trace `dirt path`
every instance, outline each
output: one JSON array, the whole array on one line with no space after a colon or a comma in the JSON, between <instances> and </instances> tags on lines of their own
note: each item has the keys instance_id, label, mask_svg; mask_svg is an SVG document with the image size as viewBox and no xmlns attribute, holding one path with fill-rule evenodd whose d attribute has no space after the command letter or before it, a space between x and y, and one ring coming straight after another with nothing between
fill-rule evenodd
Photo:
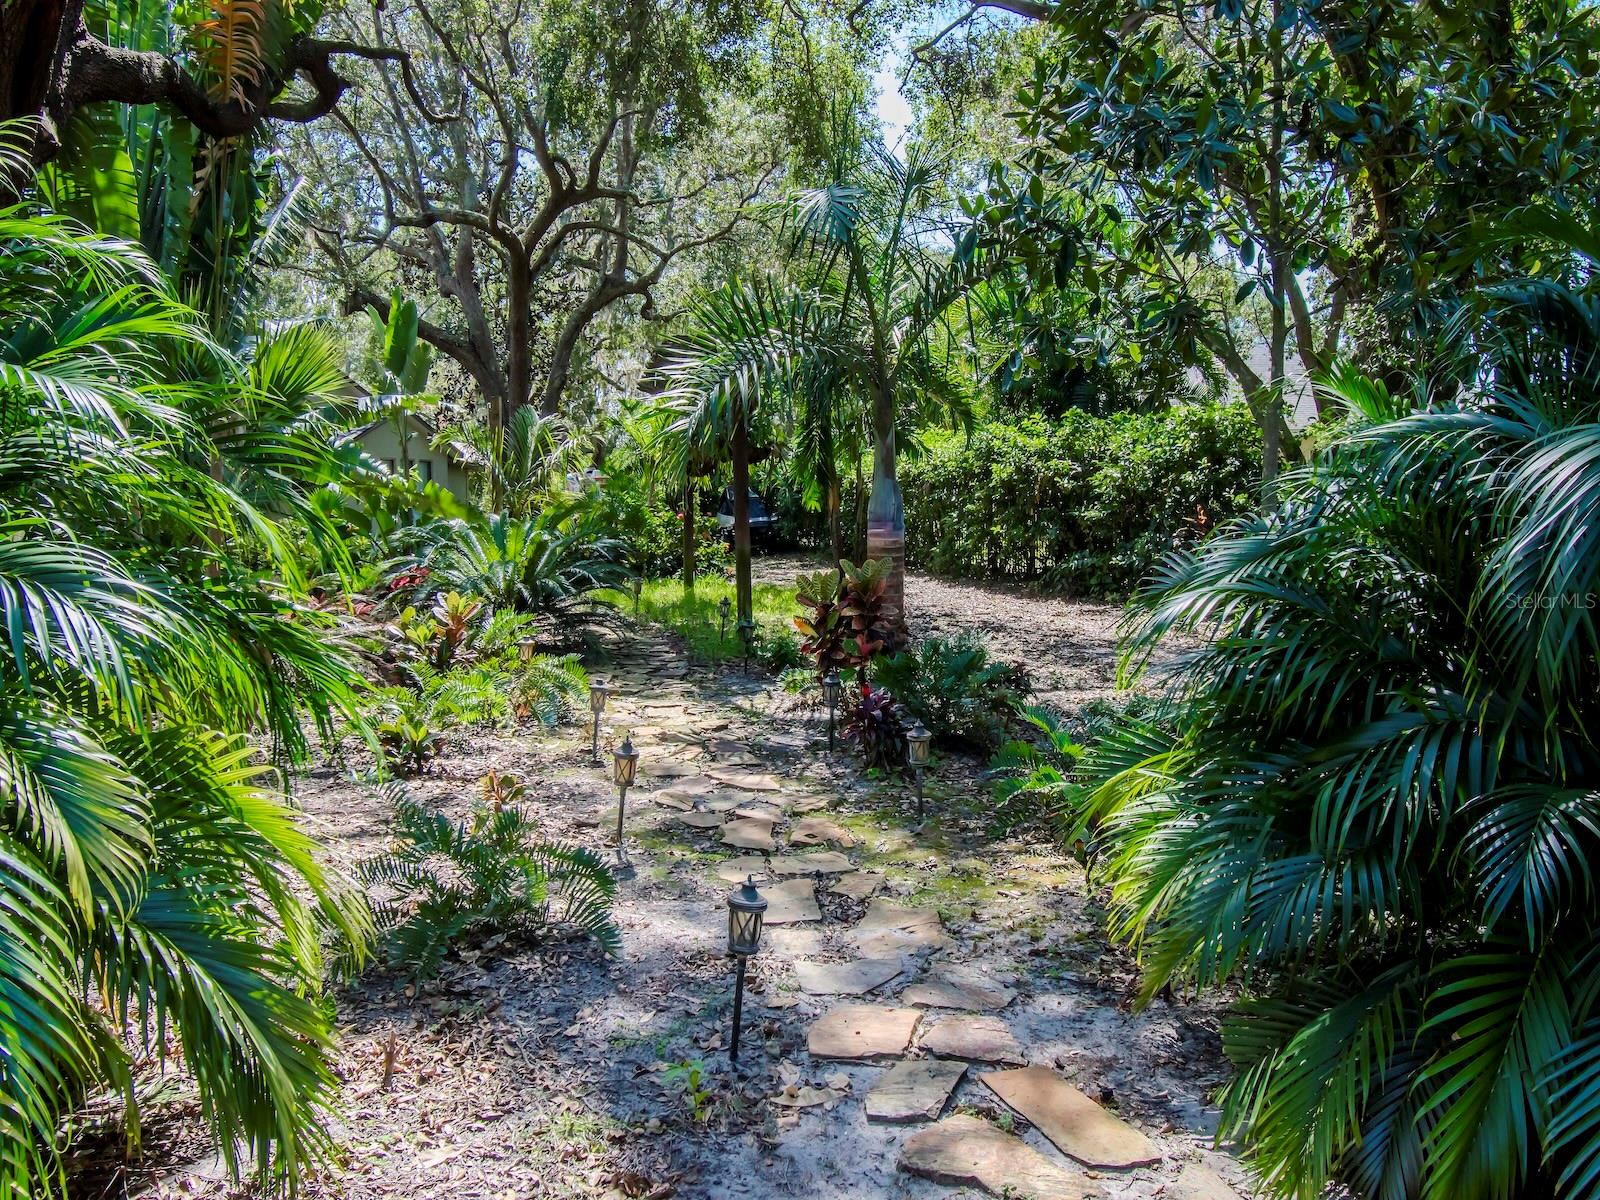
<instances>
[{"instance_id":1,"label":"dirt path","mask_svg":"<svg viewBox=\"0 0 1600 1200\"><path fill-rule=\"evenodd\" d=\"M626 836L633 870L620 883L621 956L610 960L590 944L465 946L440 979L420 987L376 973L340 995L341 1167L307 1189L314 1198L694 1197L709 1200L829 1200L978 1195L905 1170L960 1181L918 1135L949 1134L957 1157L980 1145L962 1116L976 1116L996 1155L1031 1154L1040 1194L1223 1200L1237 1166L1206 1148L1215 1122L1206 1098L1223 1076L1212 1012L1161 1000L1134 1012L1132 965L1100 937L1101 912L1079 868L1046 841L991 840L981 764L951 758L927 789L933 817L918 831L904 784L867 780L846 753L828 754L819 711L763 679L691 666L667 640L650 634L617 647L608 672L617 690L601 730L606 749L630 730L641 753L641 785L630 797ZM1154 1164L1126 1171L1090 1171L1072 1161L979 1079L991 1066L974 1061L943 1108L944 1124L868 1122L863 1099L899 1058L926 1061L952 1011L931 1006L914 988L944 979L966 987L1015 1050L968 1047L967 1056L1002 1054L1048 1069L1154 1142ZM513 771L529 784L529 805L549 837L609 848L616 801L607 769L590 762L586 728L456 738L439 766L411 791L455 816L468 813L487 768ZM754 866L769 897L793 901L796 921L771 924L751 967L740 1069L727 1063L732 973L725 951L730 862L760 852L726 845L727 822L766 815L776 859ZM1051 603L918 582L914 601L930 621L980 619L990 637L1026 636L1067 650L1110 626L1111 610L1088 610L1067 630L1038 628ZM388 813L374 791L351 778L364 764L356 758L305 781L300 795L316 834L348 865L385 843ZM881 1062L839 1061L810 1052L818 1021L858 1004L911 1011L911 1044ZM168 1197L227 1194L213 1165L194 1163L129 1180L128 1194ZM866 961L891 976L861 996L817 993L830 969ZM1110 669L1072 662L1060 695L1101 694ZM789 858L827 852L810 875ZM684 1068L704 1071L690 1087Z\"/></svg>"},{"instance_id":2,"label":"dirt path","mask_svg":"<svg viewBox=\"0 0 1600 1200\"><path fill-rule=\"evenodd\" d=\"M995 658L1025 667L1033 683L1037 700L1071 713L1088 701L1117 696L1117 630L1124 610L1118 605L1048 596L1020 587L965 583L910 571L906 586L908 617L917 636L977 633ZM823 563L807 555L787 554L756 557L751 568L757 582L791 584L799 573L817 570Z\"/></svg>"}]
</instances>

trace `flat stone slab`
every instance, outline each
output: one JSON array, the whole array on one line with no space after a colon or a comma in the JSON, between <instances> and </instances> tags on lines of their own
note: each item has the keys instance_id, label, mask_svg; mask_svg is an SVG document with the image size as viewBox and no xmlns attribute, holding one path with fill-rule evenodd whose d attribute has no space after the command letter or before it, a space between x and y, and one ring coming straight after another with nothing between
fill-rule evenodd
<instances>
[{"instance_id":1,"label":"flat stone slab","mask_svg":"<svg viewBox=\"0 0 1600 1200\"><path fill-rule=\"evenodd\" d=\"M675 819L678 823L691 828L703 830L721 827L724 822L724 817L720 814L714 812L696 811L685 811L677 814Z\"/></svg>"},{"instance_id":2,"label":"flat stone slab","mask_svg":"<svg viewBox=\"0 0 1600 1200\"><path fill-rule=\"evenodd\" d=\"M781 791L782 785L775 777L765 774L755 774L733 770L714 769L707 772L709 776L728 786L748 791L769 792Z\"/></svg>"},{"instance_id":3,"label":"flat stone slab","mask_svg":"<svg viewBox=\"0 0 1600 1200\"><path fill-rule=\"evenodd\" d=\"M1212 1169L1202 1164L1192 1163L1183 1167L1176 1179L1163 1194L1163 1199L1178 1200L1240 1200L1239 1193Z\"/></svg>"},{"instance_id":4,"label":"flat stone slab","mask_svg":"<svg viewBox=\"0 0 1600 1200\"><path fill-rule=\"evenodd\" d=\"M883 882L881 874L869 871L857 871L842 875L830 887L830 892L859 900L867 900Z\"/></svg>"},{"instance_id":5,"label":"flat stone slab","mask_svg":"<svg viewBox=\"0 0 1600 1200\"><path fill-rule=\"evenodd\" d=\"M1020 1065L1027 1061L1021 1046L1003 1021L993 1016L955 1016L943 1018L926 1031L921 1041L923 1050L940 1057L965 1059L970 1061Z\"/></svg>"},{"instance_id":6,"label":"flat stone slab","mask_svg":"<svg viewBox=\"0 0 1600 1200\"><path fill-rule=\"evenodd\" d=\"M847 829L824 817L807 816L796 822L788 837L789 843L793 845L809 845L834 844L843 850L856 846L856 839Z\"/></svg>"},{"instance_id":7,"label":"flat stone slab","mask_svg":"<svg viewBox=\"0 0 1600 1200\"><path fill-rule=\"evenodd\" d=\"M811 1026L807 1036L808 1049L813 1058L864 1059L901 1056L906 1050L921 1014L917 1009L866 1005L845 1005L828 1012Z\"/></svg>"},{"instance_id":8,"label":"flat stone slab","mask_svg":"<svg viewBox=\"0 0 1600 1200\"><path fill-rule=\"evenodd\" d=\"M662 807L681 812L687 811L694 806L694 799L671 790L654 793L651 797L653 802Z\"/></svg>"},{"instance_id":9,"label":"flat stone slab","mask_svg":"<svg viewBox=\"0 0 1600 1200\"><path fill-rule=\"evenodd\" d=\"M1009 1005L1017 993L1012 988L963 973L948 970L931 973L926 979L907 988L900 999L904 1003L977 1012L996 1011Z\"/></svg>"},{"instance_id":10,"label":"flat stone slab","mask_svg":"<svg viewBox=\"0 0 1600 1200\"><path fill-rule=\"evenodd\" d=\"M968 1068L967 1063L926 1059L900 1061L874 1084L863 1102L867 1121L900 1123L936 1120L942 1113L951 1095Z\"/></svg>"},{"instance_id":11,"label":"flat stone slab","mask_svg":"<svg viewBox=\"0 0 1600 1200\"><path fill-rule=\"evenodd\" d=\"M1081 1200L1106 1194L1088 1180L1061 1167L1019 1139L974 1116L954 1115L912 1135L903 1145L898 1163L900 1170L952 1186L977 1186L992 1194L1034 1197L1038 1200Z\"/></svg>"},{"instance_id":12,"label":"flat stone slab","mask_svg":"<svg viewBox=\"0 0 1600 1200\"><path fill-rule=\"evenodd\" d=\"M771 877L772 873L768 858L760 855L745 855L723 861L716 866L716 873L719 879L731 883L743 883L747 877L753 875L759 882Z\"/></svg>"},{"instance_id":13,"label":"flat stone slab","mask_svg":"<svg viewBox=\"0 0 1600 1200\"><path fill-rule=\"evenodd\" d=\"M1025 1117L1065 1154L1091 1168L1125 1169L1158 1163L1162 1153L1147 1136L1112 1114L1046 1067L1027 1067L1022 1069L985 1073L979 1079L1005 1103Z\"/></svg>"},{"instance_id":14,"label":"flat stone slab","mask_svg":"<svg viewBox=\"0 0 1600 1200\"><path fill-rule=\"evenodd\" d=\"M806 854L774 856L772 860L772 869L779 875L812 874L835 874L852 871L854 866L847 857L837 852L824 851Z\"/></svg>"},{"instance_id":15,"label":"flat stone slab","mask_svg":"<svg viewBox=\"0 0 1600 1200\"><path fill-rule=\"evenodd\" d=\"M858 950L865 956L878 957L937 948L947 945L951 941L943 929L936 911L930 908L911 908L895 905L882 898L871 902L866 913L853 929L852 937Z\"/></svg>"},{"instance_id":16,"label":"flat stone slab","mask_svg":"<svg viewBox=\"0 0 1600 1200\"><path fill-rule=\"evenodd\" d=\"M722 826L722 842L738 848L770 851L775 848L772 830L774 825L771 821L755 819L736 819Z\"/></svg>"},{"instance_id":17,"label":"flat stone slab","mask_svg":"<svg viewBox=\"0 0 1600 1200\"><path fill-rule=\"evenodd\" d=\"M794 924L821 920L821 913L815 897L815 884L811 879L799 878L771 885L761 890L761 894L769 903L764 922L769 925Z\"/></svg>"},{"instance_id":18,"label":"flat stone slab","mask_svg":"<svg viewBox=\"0 0 1600 1200\"><path fill-rule=\"evenodd\" d=\"M680 796L691 799L699 795L707 795L721 787L720 783L705 776L691 775L687 777L676 778L670 786L662 788L652 794L657 797L668 796Z\"/></svg>"},{"instance_id":19,"label":"flat stone slab","mask_svg":"<svg viewBox=\"0 0 1600 1200\"><path fill-rule=\"evenodd\" d=\"M641 763L639 769L643 775L658 778L671 778L675 779L697 777L701 769L693 764L667 759L658 759Z\"/></svg>"},{"instance_id":20,"label":"flat stone slab","mask_svg":"<svg viewBox=\"0 0 1600 1200\"><path fill-rule=\"evenodd\" d=\"M746 801L736 805L733 810L735 817L757 819L775 822L781 819L785 815L780 805L758 801L754 802Z\"/></svg>"},{"instance_id":21,"label":"flat stone slab","mask_svg":"<svg viewBox=\"0 0 1600 1200\"><path fill-rule=\"evenodd\" d=\"M793 964L801 991L815 995L864 994L890 981L901 973L904 964L900 958L864 959L838 963L825 963L802 961Z\"/></svg>"}]
</instances>

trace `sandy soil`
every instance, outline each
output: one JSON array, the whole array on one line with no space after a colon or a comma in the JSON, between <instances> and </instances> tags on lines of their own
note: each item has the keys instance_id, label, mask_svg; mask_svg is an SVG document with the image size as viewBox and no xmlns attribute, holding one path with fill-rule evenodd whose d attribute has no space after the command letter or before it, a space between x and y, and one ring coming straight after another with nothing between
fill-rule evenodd
<instances>
[{"instance_id":1,"label":"sandy soil","mask_svg":"<svg viewBox=\"0 0 1600 1200\"><path fill-rule=\"evenodd\" d=\"M643 755L641 787L629 797L628 844L634 870L622 880L616 910L624 951L612 960L584 941L528 946L494 940L464 948L430 984L375 972L339 993L340 1161L305 1189L311 1197L377 1198L676 1197L831 1200L970 1195L896 1171L897 1148L916 1127L866 1123L860 1100L884 1067L813 1061L804 1048L809 1023L844 998L806 996L795 984L796 959L840 959L865 903L820 892L821 922L772 928L752 966L741 1067L727 1063L731 970L725 953L727 889L714 867L732 853L711 832L685 828L653 795L673 784L652 770L711 770L746 757L780 789L754 796L792 806L779 837L811 805L853 834L852 860L882 874L885 897L938 912L951 944L907 958L904 973L867 1000L886 1004L930 967L958 964L1014 986L1019 997L1003 1014L1034 1063L1053 1067L1154 1138L1165 1156L1158 1168L1094 1176L1108 1197L1160 1196L1183 1164L1202 1159L1235 1181L1237 1165L1207 1149L1215 1118L1206 1098L1224 1076L1213 1010L1160 1000L1135 1011L1133 964L1101 937L1102 903L1079 867L1038 834L993 841L981 761L946 758L928 790L935 818L916 832L903 782L867 780L845 752L829 756L817 707L784 694L772 680L689 665L666 637L652 633L616 646L607 670L618 690L601 732L608 747L630 729ZM1049 700L1068 706L1113 690L1115 610L914 578L910 589L915 619L941 631L977 628L1003 656L1029 664ZM519 774L547 837L608 847L616 800L605 770L589 761L586 727L455 736L444 759L411 790L450 814L468 813L489 767ZM80 1196L230 1196L218 1163L198 1155L192 1104L179 1097L145 1133L151 1153L130 1165L102 1154L78 1181ZM300 781L298 795L312 829L345 867L385 846L388 810L361 776L371 765L356 751ZM972 1070L950 1106L1005 1121L1058 1161L1067 1162L977 1083ZM707 1070L697 1106L671 1078L669 1067L697 1061ZM827 1089L827 1102L798 1112L774 1102L788 1087ZM765 559L763 576L784 579L801 563Z\"/></svg>"}]
</instances>

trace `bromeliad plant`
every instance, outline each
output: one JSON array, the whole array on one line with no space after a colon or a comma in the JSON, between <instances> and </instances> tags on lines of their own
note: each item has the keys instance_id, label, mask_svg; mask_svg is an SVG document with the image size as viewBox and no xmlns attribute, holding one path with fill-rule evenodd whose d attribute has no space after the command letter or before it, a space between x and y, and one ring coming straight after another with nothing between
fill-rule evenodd
<instances>
[{"instance_id":1,"label":"bromeliad plant","mask_svg":"<svg viewBox=\"0 0 1600 1200\"><path fill-rule=\"evenodd\" d=\"M1243 987L1223 1037L1238 1074L1224 1091L1221 1136L1241 1139L1272 1194L1311 1200L1337 1180L1357 1196L1429 1200L1595 1196L1600 1189L1600 627L1593 618L1600 580L1600 302L1550 282L1496 291L1456 390L1395 399L1380 384L1346 373L1332 387L1356 423L1320 464L1283 478L1278 513L1238 523L1172 563L1139 601L1130 652L1134 665L1170 630L1201 635L1159 720L1125 722L1084 761L1097 784L1075 814L1096 836L1113 897L1113 929L1140 949L1146 998L1170 984Z\"/></svg>"},{"instance_id":2,"label":"bromeliad plant","mask_svg":"<svg viewBox=\"0 0 1600 1200\"><path fill-rule=\"evenodd\" d=\"M843 740L854 745L867 768L889 771L897 770L906 764L905 734L908 726L894 697L886 690L864 683L859 685L856 702L845 706Z\"/></svg>"},{"instance_id":3,"label":"bromeliad plant","mask_svg":"<svg viewBox=\"0 0 1600 1200\"><path fill-rule=\"evenodd\" d=\"M223 1162L237 1175L253 1168L266 1187L292 1185L330 1149L326 1120L337 1086L330 1060L332 1013L322 999L322 932L335 929L360 951L369 924L361 901L326 872L247 733L257 733L286 760L305 755L307 728L332 733L336 714L355 717L358 680L326 618L293 603L299 572L288 534L300 497L333 466L326 439L286 437L276 415L264 429L238 418L313 401L288 358L257 355L253 370L221 351L144 255L25 204L0 211L0 619L7 630L0 672L0 1197L58 1197L65 1189L58 1137L67 1115L91 1092L123 1094L137 1122L142 1072L176 1058L187 1068ZM19 179L28 164L0 151L0 174ZM245 497L271 501L282 522Z\"/></svg>"}]
</instances>

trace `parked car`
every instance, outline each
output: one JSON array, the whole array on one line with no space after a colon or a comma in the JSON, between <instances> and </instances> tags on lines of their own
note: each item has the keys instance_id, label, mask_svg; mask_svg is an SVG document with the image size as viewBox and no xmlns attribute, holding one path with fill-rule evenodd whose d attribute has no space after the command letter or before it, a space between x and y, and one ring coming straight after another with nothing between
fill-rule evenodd
<instances>
[{"instance_id":1,"label":"parked car","mask_svg":"<svg viewBox=\"0 0 1600 1200\"><path fill-rule=\"evenodd\" d=\"M775 530L776 520L765 503L752 488L748 493L748 521L753 538L769 535ZM734 524L734 493L732 487L727 487L716 513L716 519L720 528L731 538Z\"/></svg>"}]
</instances>

